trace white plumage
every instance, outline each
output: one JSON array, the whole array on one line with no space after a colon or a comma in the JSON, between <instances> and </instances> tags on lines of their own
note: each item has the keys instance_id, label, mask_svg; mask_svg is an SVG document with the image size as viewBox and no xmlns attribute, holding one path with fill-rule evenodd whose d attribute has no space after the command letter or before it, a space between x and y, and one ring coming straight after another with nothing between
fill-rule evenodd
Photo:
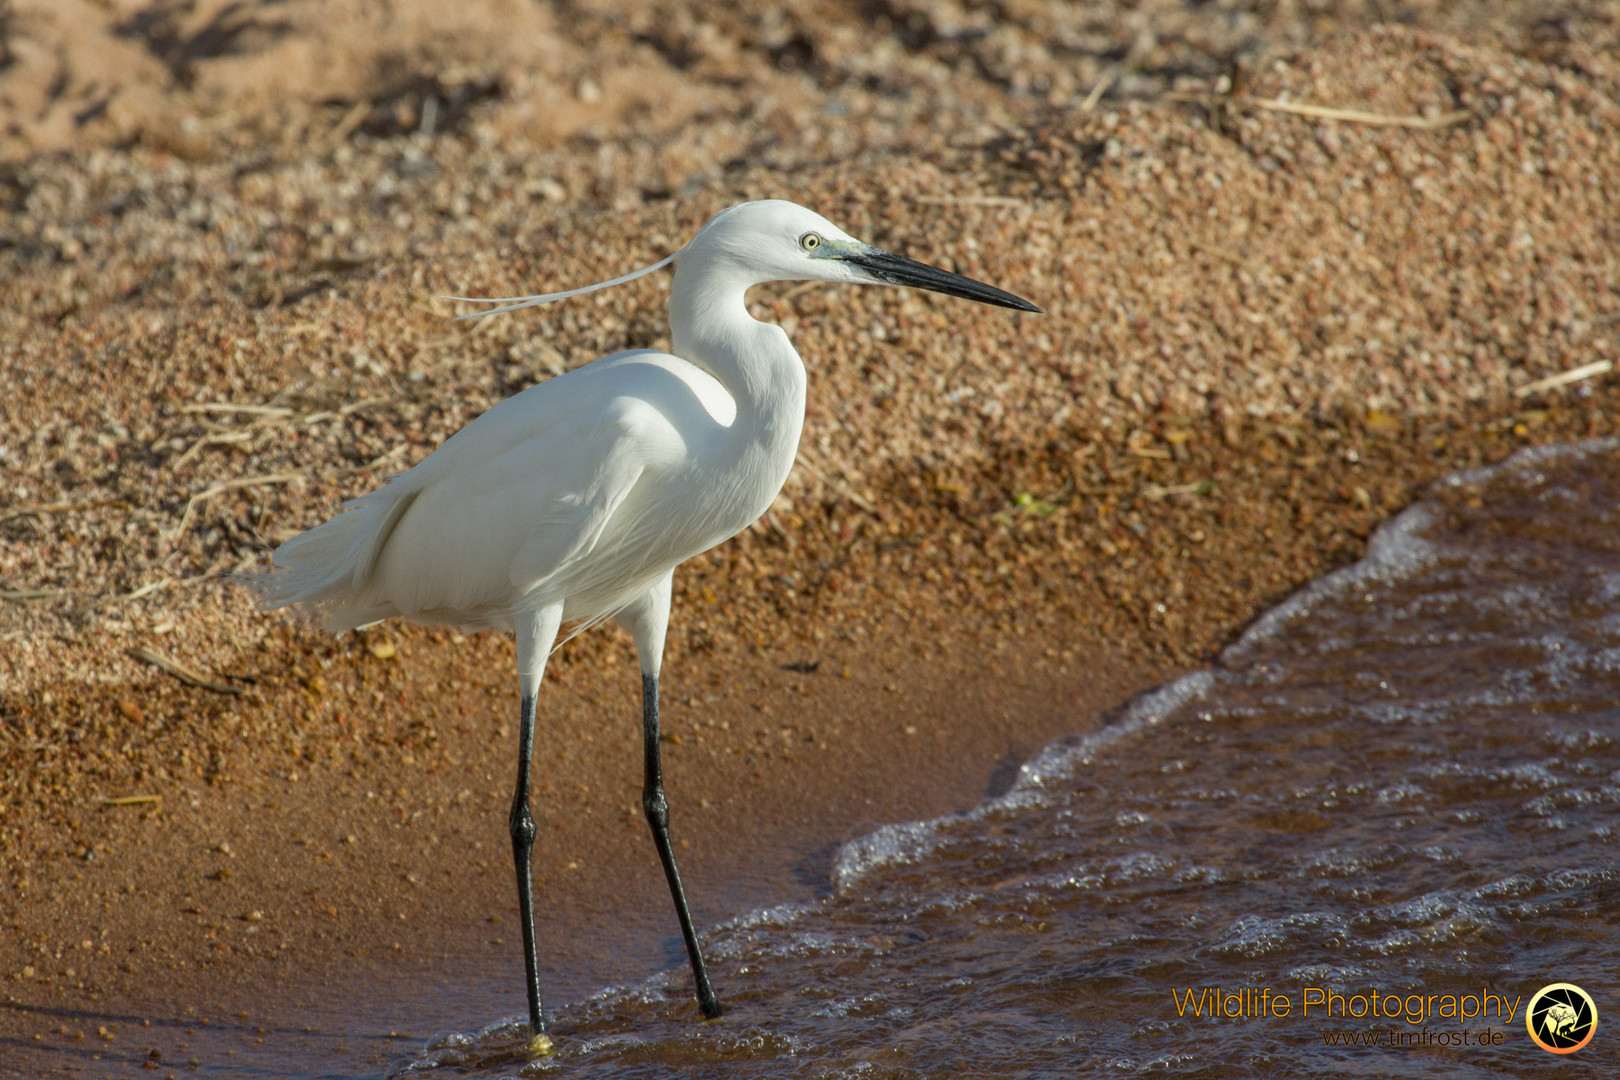
<instances>
[{"instance_id":1,"label":"white plumage","mask_svg":"<svg viewBox=\"0 0 1620 1080\"><path fill-rule=\"evenodd\" d=\"M621 352L531 388L491 408L415 467L378 490L346 503L348 511L282 545L274 559L291 572L263 578L266 604L304 603L328 629L340 632L393 616L472 628L514 628L517 614L562 600L564 621L610 616L671 566L726 539L762 513L757 489L700 508L682 504L681 494L726 473L725 435L736 406L712 375L665 352Z\"/></svg>"},{"instance_id":2,"label":"white plumage","mask_svg":"<svg viewBox=\"0 0 1620 1080\"><path fill-rule=\"evenodd\" d=\"M676 564L733 536L764 514L792 467L803 417L805 375L802 363L781 328L748 317L742 299L748 285L825 267L844 280L857 280L838 263L815 265L798 248L798 236L812 229L828 241L853 241L823 218L791 204L771 202L738 206L714 218L682 252L669 307L678 355L647 350L620 352L548 380L494 406L385 487L346 503L347 512L281 545L274 562L288 572L256 578L265 606L301 605L323 625L337 633L396 615L420 622L513 629L519 614L562 601L564 621L596 621L614 614ZM738 242L735 234L762 217L794 219L772 245Z\"/></svg>"},{"instance_id":3,"label":"white plumage","mask_svg":"<svg viewBox=\"0 0 1620 1080\"><path fill-rule=\"evenodd\" d=\"M734 206L712 218L684 248L652 267L594 286L549 295L480 302L504 304L486 315L564 298L633 279L676 260L669 310L673 352L621 351L536 385L488 410L410 470L346 504L344 513L284 543L273 555L278 572L252 576L265 607L296 606L336 633L398 615L415 622L516 630L522 706L519 773L511 820L525 939L531 1024L537 1041L543 1038L527 875L533 832L527 790L534 701L547 657L562 624L617 617L634 637L644 676L645 806L677 907L705 1014L718 1015L670 850L657 751L657 684L674 567L745 529L768 509L793 465L804 416L806 370L783 330L749 317L743 300L749 286L776 279L910 285L1022 310L1039 309L998 289L877 249L849 236L819 215L789 202L771 200Z\"/></svg>"}]
</instances>

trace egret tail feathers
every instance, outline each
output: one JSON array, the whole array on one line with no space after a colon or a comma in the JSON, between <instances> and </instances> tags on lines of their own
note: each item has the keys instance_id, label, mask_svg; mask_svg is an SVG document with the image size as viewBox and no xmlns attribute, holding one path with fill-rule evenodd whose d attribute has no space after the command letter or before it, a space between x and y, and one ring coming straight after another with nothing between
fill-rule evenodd
<instances>
[{"instance_id":1,"label":"egret tail feathers","mask_svg":"<svg viewBox=\"0 0 1620 1080\"><path fill-rule=\"evenodd\" d=\"M397 614L390 608L381 608L367 596L366 586L389 536L414 500L417 492L390 493L386 488L346 503L347 511L283 543L274 553L275 570L241 575L241 579L256 592L262 609L271 610L291 606L337 634Z\"/></svg>"}]
</instances>

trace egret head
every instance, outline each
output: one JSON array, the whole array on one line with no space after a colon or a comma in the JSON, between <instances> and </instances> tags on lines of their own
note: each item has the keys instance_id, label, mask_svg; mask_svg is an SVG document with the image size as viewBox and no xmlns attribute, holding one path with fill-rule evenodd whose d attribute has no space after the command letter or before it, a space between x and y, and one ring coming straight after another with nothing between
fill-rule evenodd
<instances>
[{"instance_id":1,"label":"egret head","mask_svg":"<svg viewBox=\"0 0 1620 1080\"><path fill-rule=\"evenodd\" d=\"M873 246L851 236L816 212L783 200L760 200L731 207L712 217L677 257L724 261L745 273L753 282L813 280L848 283L895 285L919 288L1017 310L1040 312L1034 304L987 284Z\"/></svg>"},{"instance_id":2,"label":"egret head","mask_svg":"<svg viewBox=\"0 0 1620 1080\"><path fill-rule=\"evenodd\" d=\"M817 213L785 200L758 200L730 207L713 216L684 247L654 264L611 280L561 292L524 297L492 298L444 297L448 299L503 305L492 309L460 316L464 320L573 297L634 280L678 260L717 273L744 287L765 282L810 280L914 287L1022 311L1041 312L1034 304L985 283L872 246L851 236Z\"/></svg>"}]
</instances>

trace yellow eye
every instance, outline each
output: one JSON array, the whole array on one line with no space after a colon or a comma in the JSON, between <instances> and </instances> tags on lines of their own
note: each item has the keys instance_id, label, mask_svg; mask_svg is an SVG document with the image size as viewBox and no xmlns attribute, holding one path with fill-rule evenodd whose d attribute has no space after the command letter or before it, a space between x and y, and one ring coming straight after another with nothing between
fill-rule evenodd
<instances>
[{"instance_id":1,"label":"yellow eye","mask_svg":"<svg viewBox=\"0 0 1620 1080\"><path fill-rule=\"evenodd\" d=\"M799 243L802 249L806 252L815 252L823 245L823 239L819 235L813 232L809 232L800 237Z\"/></svg>"}]
</instances>

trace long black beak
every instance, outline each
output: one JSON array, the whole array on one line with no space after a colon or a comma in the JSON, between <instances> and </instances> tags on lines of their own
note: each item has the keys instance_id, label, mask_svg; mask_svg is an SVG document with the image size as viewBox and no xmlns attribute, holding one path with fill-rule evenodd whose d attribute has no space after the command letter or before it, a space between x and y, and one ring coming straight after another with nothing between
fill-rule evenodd
<instances>
[{"instance_id":1,"label":"long black beak","mask_svg":"<svg viewBox=\"0 0 1620 1080\"><path fill-rule=\"evenodd\" d=\"M877 248L869 248L860 252L838 256L841 260L864 269L884 283L924 289L988 304L1024 311L1042 313L1042 309L1026 300L987 284Z\"/></svg>"}]
</instances>

